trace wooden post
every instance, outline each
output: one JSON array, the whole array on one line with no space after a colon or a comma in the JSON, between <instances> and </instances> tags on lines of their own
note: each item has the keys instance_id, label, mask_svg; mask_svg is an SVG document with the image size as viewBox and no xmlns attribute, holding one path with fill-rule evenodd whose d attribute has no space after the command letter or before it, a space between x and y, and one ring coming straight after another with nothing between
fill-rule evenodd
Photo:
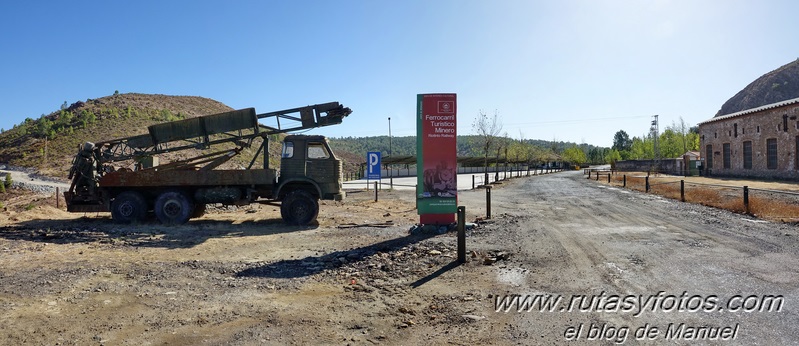
<instances>
[{"instance_id":1,"label":"wooden post","mask_svg":"<svg viewBox=\"0 0 799 346\"><path fill-rule=\"evenodd\" d=\"M626 174L624 175L623 176L623 187L627 188L626 187L627 178L626 180Z\"/></svg>"},{"instance_id":2,"label":"wooden post","mask_svg":"<svg viewBox=\"0 0 799 346\"><path fill-rule=\"evenodd\" d=\"M749 191L748 186L743 186L743 201L745 212L746 214L750 214L749 201Z\"/></svg>"},{"instance_id":3,"label":"wooden post","mask_svg":"<svg viewBox=\"0 0 799 346\"><path fill-rule=\"evenodd\" d=\"M56 187L55 200L56 198L56 205L57 209L60 209L60 204L59 199L60 191L59 187ZM2 183L1 181L0 183Z\"/></svg>"},{"instance_id":4,"label":"wooden post","mask_svg":"<svg viewBox=\"0 0 799 346\"><path fill-rule=\"evenodd\" d=\"M375 200L376 203L378 200L378 183L376 180L374 183Z\"/></svg>"},{"instance_id":5,"label":"wooden post","mask_svg":"<svg viewBox=\"0 0 799 346\"><path fill-rule=\"evenodd\" d=\"M458 206L457 211L457 254L459 263L466 263L466 259L465 220L465 206Z\"/></svg>"},{"instance_id":6,"label":"wooden post","mask_svg":"<svg viewBox=\"0 0 799 346\"><path fill-rule=\"evenodd\" d=\"M645 179L645 192L647 192L648 193L650 189L649 176L646 176Z\"/></svg>"},{"instance_id":7,"label":"wooden post","mask_svg":"<svg viewBox=\"0 0 799 346\"><path fill-rule=\"evenodd\" d=\"M687 201L685 199L685 184L684 180L682 180L680 181L681 193L681 201L683 202Z\"/></svg>"},{"instance_id":8,"label":"wooden post","mask_svg":"<svg viewBox=\"0 0 799 346\"><path fill-rule=\"evenodd\" d=\"M472 175L472 190L476 189L475 188L475 175Z\"/></svg>"},{"instance_id":9,"label":"wooden post","mask_svg":"<svg viewBox=\"0 0 799 346\"><path fill-rule=\"evenodd\" d=\"M606 182L610 183L611 181L611 175L610 173L607 175L608 181Z\"/></svg>"}]
</instances>

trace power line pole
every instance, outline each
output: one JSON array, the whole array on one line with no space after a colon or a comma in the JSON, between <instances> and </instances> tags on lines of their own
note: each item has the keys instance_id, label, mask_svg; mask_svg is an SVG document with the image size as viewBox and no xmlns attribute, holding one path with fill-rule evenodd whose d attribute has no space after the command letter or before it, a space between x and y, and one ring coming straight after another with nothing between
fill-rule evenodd
<instances>
[{"instance_id":1,"label":"power line pole","mask_svg":"<svg viewBox=\"0 0 799 346\"><path fill-rule=\"evenodd\" d=\"M651 123L651 132L653 137L654 143L653 153L655 157L655 163L656 169L660 170L660 162L661 158L659 144L659 128L658 115L653 115L654 119Z\"/></svg>"}]
</instances>

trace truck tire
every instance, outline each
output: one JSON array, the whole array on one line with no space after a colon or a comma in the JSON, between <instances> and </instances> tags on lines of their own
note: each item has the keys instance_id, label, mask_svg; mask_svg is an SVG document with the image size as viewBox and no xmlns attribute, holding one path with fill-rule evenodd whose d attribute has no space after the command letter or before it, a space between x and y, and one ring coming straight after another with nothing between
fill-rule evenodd
<instances>
[{"instance_id":1,"label":"truck tire","mask_svg":"<svg viewBox=\"0 0 799 346\"><path fill-rule=\"evenodd\" d=\"M281 204L281 216L287 224L305 226L315 221L318 215L319 208L317 199L307 192L302 190L297 190L288 194L283 200Z\"/></svg>"},{"instance_id":2,"label":"truck tire","mask_svg":"<svg viewBox=\"0 0 799 346\"><path fill-rule=\"evenodd\" d=\"M154 210L156 216L163 224L174 225L185 224L190 219L194 212L194 204L191 199L181 192L177 191L167 191L160 194L156 200Z\"/></svg>"},{"instance_id":3,"label":"truck tire","mask_svg":"<svg viewBox=\"0 0 799 346\"><path fill-rule=\"evenodd\" d=\"M147 212L147 204L144 198L140 193L133 191L125 191L115 197L115 198L111 205L111 212L113 220L118 223L128 223L139 222L143 220Z\"/></svg>"},{"instance_id":4,"label":"truck tire","mask_svg":"<svg viewBox=\"0 0 799 346\"><path fill-rule=\"evenodd\" d=\"M191 218L199 218L205 215L206 209L206 204L195 204L194 208L194 212L192 213Z\"/></svg>"}]
</instances>

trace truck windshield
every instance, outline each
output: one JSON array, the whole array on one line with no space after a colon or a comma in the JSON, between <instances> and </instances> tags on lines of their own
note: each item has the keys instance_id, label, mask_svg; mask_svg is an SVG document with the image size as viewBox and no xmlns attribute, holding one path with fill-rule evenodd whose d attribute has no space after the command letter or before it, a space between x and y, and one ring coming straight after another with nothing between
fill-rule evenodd
<instances>
[{"instance_id":1,"label":"truck windshield","mask_svg":"<svg viewBox=\"0 0 799 346\"><path fill-rule=\"evenodd\" d=\"M325 146L321 143L308 143L308 159L326 159L330 157L330 156Z\"/></svg>"},{"instance_id":2,"label":"truck windshield","mask_svg":"<svg viewBox=\"0 0 799 346\"><path fill-rule=\"evenodd\" d=\"M284 142L283 145L282 158L292 158L294 149L293 142Z\"/></svg>"}]
</instances>

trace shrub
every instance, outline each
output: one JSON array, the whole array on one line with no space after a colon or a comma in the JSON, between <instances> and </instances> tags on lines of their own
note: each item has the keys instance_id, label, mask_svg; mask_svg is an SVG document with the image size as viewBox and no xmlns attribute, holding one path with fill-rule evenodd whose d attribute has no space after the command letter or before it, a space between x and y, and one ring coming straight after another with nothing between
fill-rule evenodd
<instances>
[{"instance_id":1,"label":"shrub","mask_svg":"<svg viewBox=\"0 0 799 346\"><path fill-rule=\"evenodd\" d=\"M3 184L5 188L11 187L11 186L13 182L11 175L12 174L6 174L4 182L4 184Z\"/></svg>"}]
</instances>

